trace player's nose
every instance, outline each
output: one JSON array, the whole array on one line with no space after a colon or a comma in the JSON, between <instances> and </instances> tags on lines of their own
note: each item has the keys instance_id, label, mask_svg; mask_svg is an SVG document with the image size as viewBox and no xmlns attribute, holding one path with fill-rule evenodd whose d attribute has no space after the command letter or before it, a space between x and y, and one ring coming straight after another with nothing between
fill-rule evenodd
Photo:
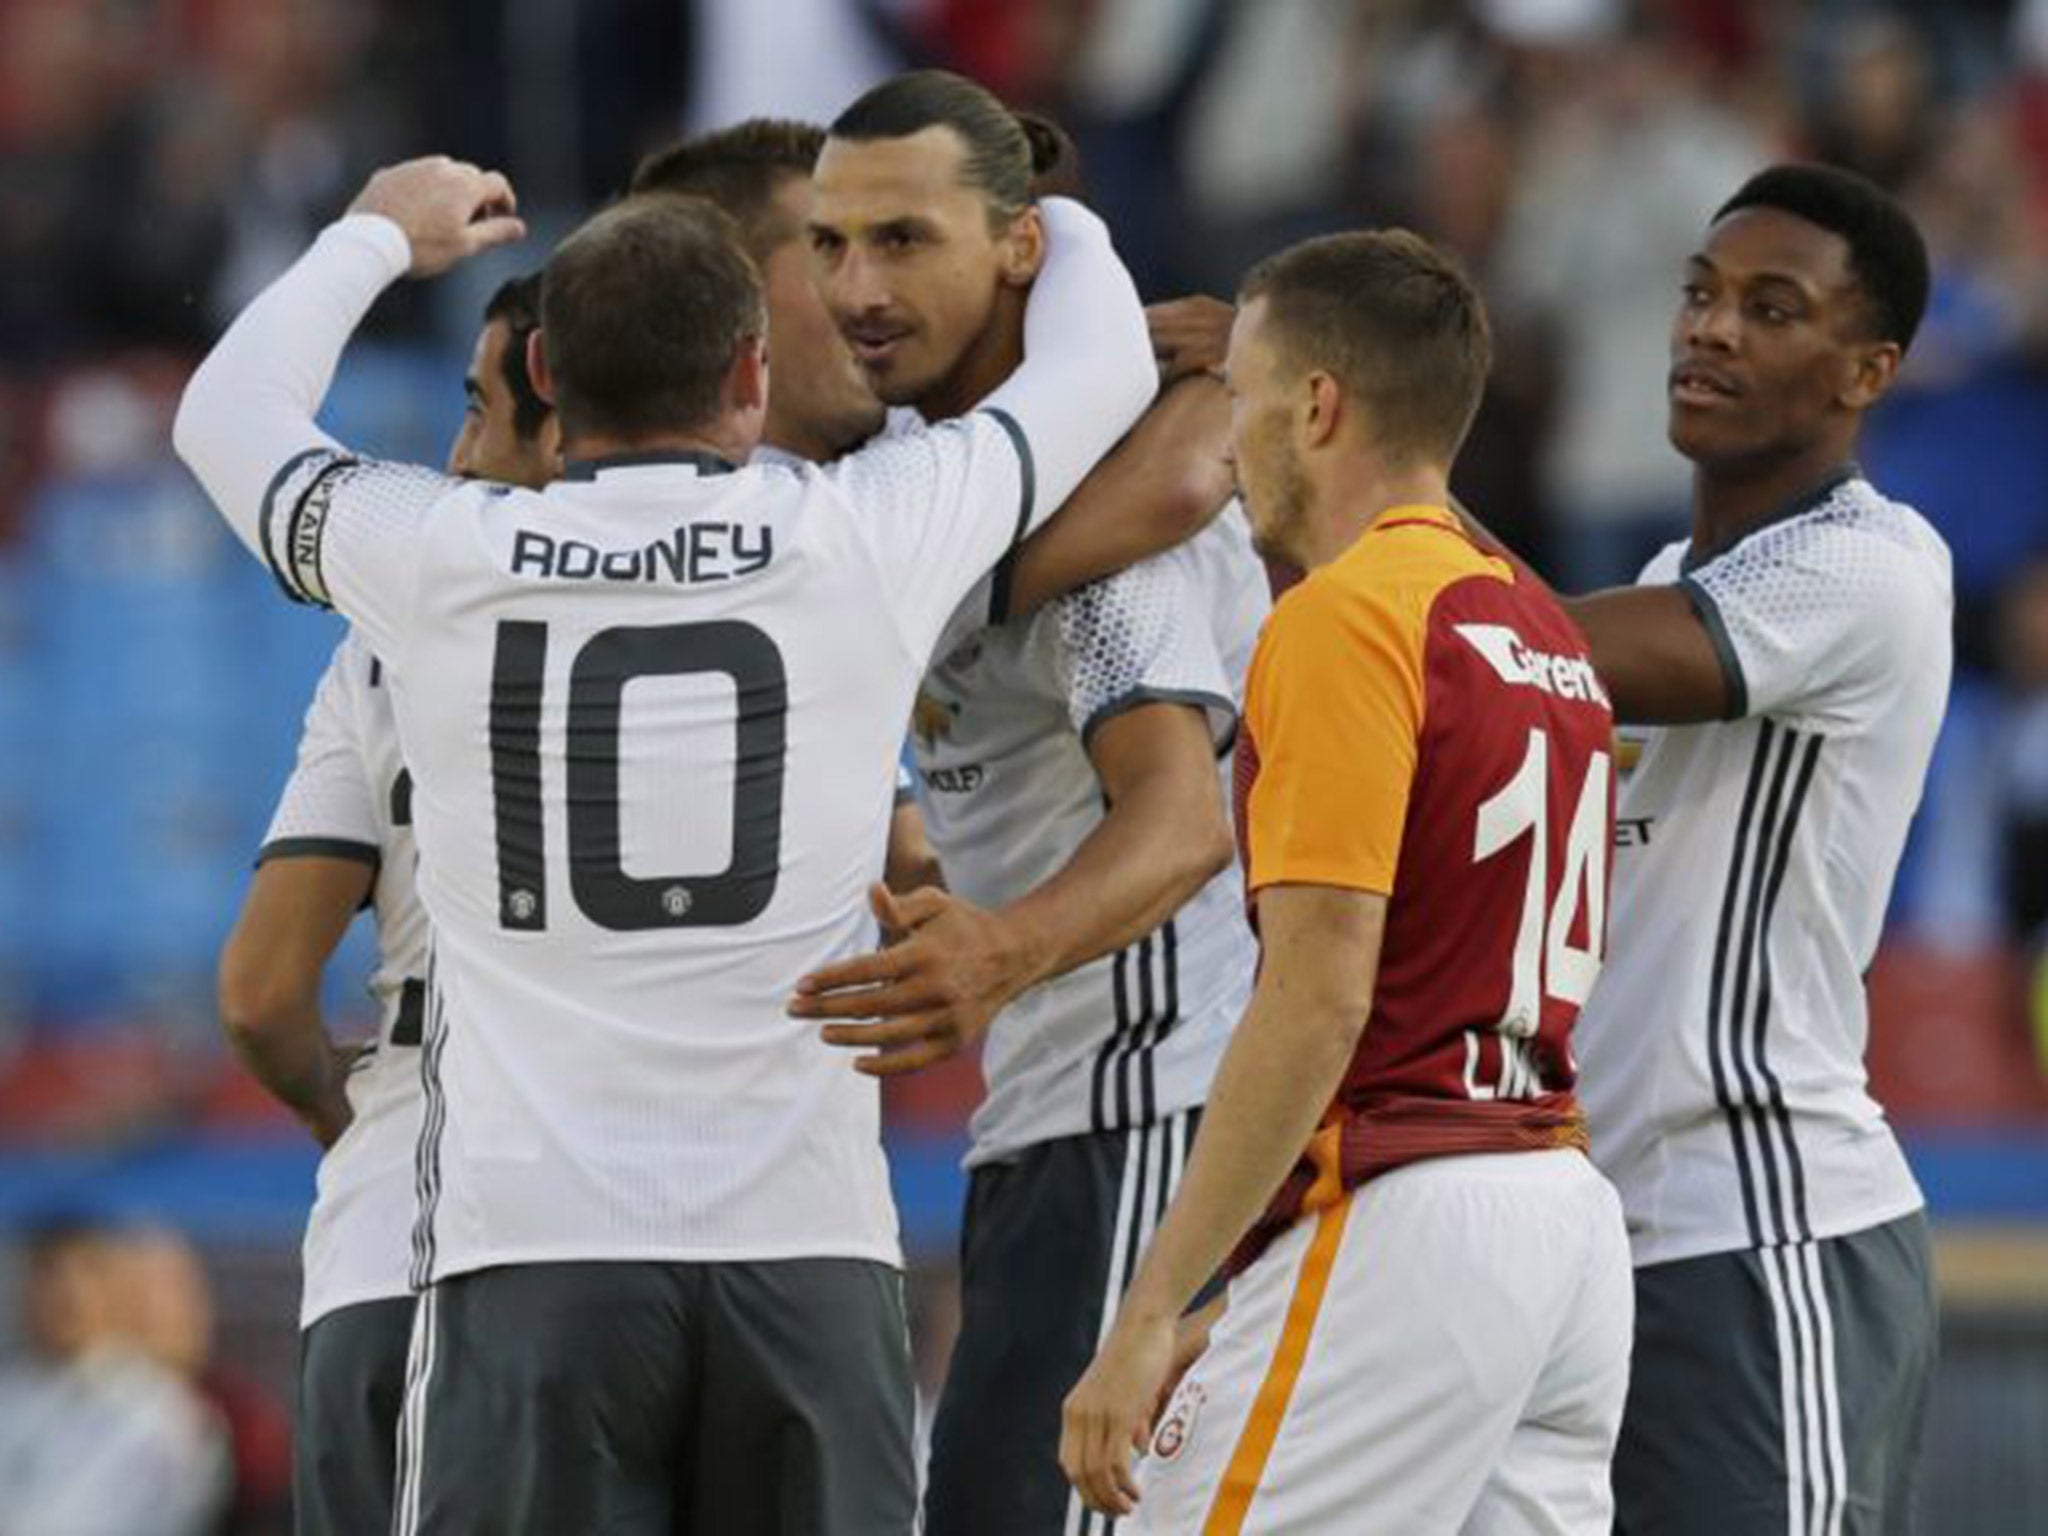
<instances>
[{"instance_id":1,"label":"player's nose","mask_svg":"<svg viewBox=\"0 0 2048 1536\"><path fill-rule=\"evenodd\" d=\"M869 259L858 247L853 247L825 279L828 304L842 321L858 318L876 318L890 307L892 295L879 264Z\"/></svg>"},{"instance_id":2,"label":"player's nose","mask_svg":"<svg viewBox=\"0 0 2048 1536\"><path fill-rule=\"evenodd\" d=\"M1683 312L1679 329L1683 348L1726 351L1734 348L1739 334L1739 318L1737 305L1718 298L1712 301L1691 306Z\"/></svg>"}]
</instances>

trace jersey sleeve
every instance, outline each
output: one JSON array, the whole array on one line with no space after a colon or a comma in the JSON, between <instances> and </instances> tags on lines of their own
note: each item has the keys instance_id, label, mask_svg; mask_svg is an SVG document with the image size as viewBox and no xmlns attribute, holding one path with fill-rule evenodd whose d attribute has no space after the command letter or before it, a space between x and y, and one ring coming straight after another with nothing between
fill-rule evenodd
<instances>
[{"instance_id":1,"label":"jersey sleeve","mask_svg":"<svg viewBox=\"0 0 2048 1536\"><path fill-rule=\"evenodd\" d=\"M1381 599L1313 580L1290 591L1275 608L1258 645L1247 686L1246 716L1259 766L1248 798L1249 889L1288 882L1392 894L1418 758L1423 701L1421 621Z\"/></svg>"},{"instance_id":2,"label":"jersey sleeve","mask_svg":"<svg viewBox=\"0 0 2048 1536\"><path fill-rule=\"evenodd\" d=\"M1238 720L1232 691L1201 596L1176 550L1089 584L1057 600L1051 611L1062 648L1069 717L1084 743L1107 720L1144 704L1163 702L1184 704L1202 710L1218 754L1231 747Z\"/></svg>"},{"instance_id":3,"label":"jersey sleeve","mask_svg":"<svg viewBox=\"0 0 2048 1536\"><path fill-rule=\"evenodd\" d=\"M987 619L973 615L988 604L984 579L1033 522L1038 508L1030 447L1014 421L996 412L976 411L963 418L892 434L821 471L838 488L881 568L906 643L920 660L931 659L943 635L957 641Z\"/></svg>"},{"instance_id":4,"label":"jersey sleeve","mask_svg":"<svg viewBox=\"0 0 2048 1536\"><path fill-rule=\"evenodd\" d=\"M348 638L337 648L306 712L294 768L279 800L257 858L258 865L283 857L323 857L355 860L374 868L380 864L384 830L377 812L377 800L360 735L355 693L368 659L356 642Z\"/></svg>"},{"instance_id":5,"label":"jersey sleeve","mask_svg":"<svg viewBox=\"0 0 2048 1536\"><path fill-rule=\"evenodd\" d=\"M379 651L394 655L416 568L414 535L427 507L454 482L424 469L380 464L352 455L315 422L348 339L383 289L408 269L413 255L401 227L382 216L357 214L331 224L296 263L250 303L191 377L172 428L175 446L239 537L263 558L289 597L339 609L362 627Z\"/></svg>"},{"instance_id":6,"label":"jersey sleeve","mask_svg":"<svg viewBox=\"0 0 2048 1536\"><path fill-rule=\"evenodd\" d=\"M1847 519L1816 517L1766 529L1679 580L1719 654L1730 700L1729 719L1755 715L1797 716L1818 731L1854 729L1885 704L1890 679L1913 648L1924 642L1929 626L1948 623L1915 553L1884 530Z\"/></svg>"},{"instance_id":7,"label":"jersey sleeve","mask_svg":"<svg viewBox=\"0 0 2048 1536\"><path fill-rule=\"evenodd\" d=\"M285 593L296 601L338 610L359 627L379 653L400 656L416 588L422 530L433 507L461 483L422 467L359 458L337 448L309 448L286 463L267 490L258 520L259 550Z\"/></svg>"}]
</instances>

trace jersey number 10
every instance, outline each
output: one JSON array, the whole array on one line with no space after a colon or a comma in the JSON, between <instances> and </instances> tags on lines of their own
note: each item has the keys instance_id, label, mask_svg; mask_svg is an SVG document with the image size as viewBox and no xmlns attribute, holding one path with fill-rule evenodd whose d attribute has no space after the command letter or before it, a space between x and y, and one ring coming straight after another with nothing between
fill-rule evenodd
<instances>
[{"instance_id":1,"label":"jersey number 10","mask_svg":"<svg viewBox=\"0 0 2048 1536\"><path fill-rule=\"evenodd\" d=\"M765 632L740 620L606 629L589 638L571 662L564 759L570 890L577 907L593 924L615 931L742 924L763 912L778 881L786 751L787 682L782 654ZM621 702L626 685L637 678L721 674L731 679L737 699L732 853L725 869L706 875L638 877L625 873L621 840L620 771ZM506 620L497 629L489 714L501 927L521 932L547 928L546 816L542 798L541 731L548 642L545 622Z\"/></svg>"}]
</instances>

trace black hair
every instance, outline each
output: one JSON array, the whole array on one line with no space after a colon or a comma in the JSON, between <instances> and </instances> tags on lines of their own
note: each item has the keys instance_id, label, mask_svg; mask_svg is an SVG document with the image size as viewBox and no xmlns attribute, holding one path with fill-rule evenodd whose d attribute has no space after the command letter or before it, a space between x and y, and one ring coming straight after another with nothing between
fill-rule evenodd
<instances>
[{"instance_id":1,"label":"black hair","mask_svg":"<svg viewBox=\"0 0 2048 1536\"><path fill-rule=\"evenodd\" d=\"M830 137L856 143L905 138L937 125L952 129L966 145L963 179L987 197L992 224L1000 227L1031 204L1037 156L1048 149L1042 141L1035 149L1032 132L990 91L966 77L942 70L921 70L898 75L870 89L838 116L829 128Z\"/></svg>"},{"instance_id":2,"label":"black hair","mask_svg":"<svg viewBox=\"0 0 2048 1536\"><path fill-rule=\"evenodd\" d=\"M1860 175L1836 166L1814 163L1787 163L1772 166L1751 177L1714 215L1714 223L1745 208L1766 208L1782 211L1840 237L1848 247L1851 268L1864 295L1874 329L1881 340L1895 342L1903 353L1910 345L1926 309L1931 281L1929 260L1924 240L1910 215L1882 188Z\"/></svg>"},{"instance_id":3,"label":"black hair","mask_svg":"<svg viewBox=\"0 0 2048 1536\"><path fill-rule=\"evenodd\" d=\"M514 403L514 431L519 440L532 441L553 409L534 387L527 368L528 339L540 327L542 274L538 272L508 278L492 295L484 308L485 323L502 322L508 329L508 342L500 358L500 369Z\"/></svg>"},{"instance_id":4,"label":"black hair","mask_svg":"<svg viewBox=\"0 0 2048 1536\"><path fill-rule=\"evenodd\" d=\"M1035 198L1058 196L1080 199L1084 194L1084 182L1078 149L1072 137L1059 123L1039 113L1020 110L1015 115L1027 138L1032 160L1031 195Z\"/></svg>"}]
</instances>

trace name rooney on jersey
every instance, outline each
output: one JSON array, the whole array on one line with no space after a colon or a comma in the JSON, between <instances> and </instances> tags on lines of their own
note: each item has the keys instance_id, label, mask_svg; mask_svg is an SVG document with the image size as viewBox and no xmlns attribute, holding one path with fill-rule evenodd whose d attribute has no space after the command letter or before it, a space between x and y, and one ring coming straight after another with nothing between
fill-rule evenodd
<instances>
[{"instance_id":1,"label":"name rooney on jersey","mask_svg":"<svg viewBox=\"0 0 2048 1536\"><path fill-rule=\"evenodd\" d=\"M670 537L635 547L602 549L589 543L523 528L514 532L509 568L511 574L568 580L600 580L625 583L665 581L688 584L728 581L757 572L771 563L774 554L772 528L723 522L708 522L679 525Z\"/></svg>"}]
</instances>

